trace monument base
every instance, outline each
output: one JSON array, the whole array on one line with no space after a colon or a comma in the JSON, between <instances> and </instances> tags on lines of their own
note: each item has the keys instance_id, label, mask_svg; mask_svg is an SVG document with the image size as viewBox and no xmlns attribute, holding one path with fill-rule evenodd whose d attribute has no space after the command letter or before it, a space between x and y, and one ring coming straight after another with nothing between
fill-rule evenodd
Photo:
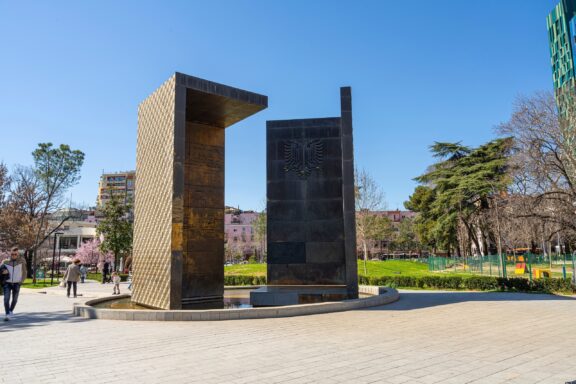
<instances>
[{"instance_id":1,"label":"monument base","mask_svg":"<svg viewBox=\"0 0 576 384\"><path fill-rule=\"evenodd\" d=\"M182 300L182 309L187 310L217 309L224 309L224 300L223 296L209 296L211 297L190 298Z\"/></svg>"},{"instance_id":2,"label":"monument base","mask_svg":"<svg viewBox=\"0 0 576 384\"><path fill-rule=\"evenodd\" d=\"M340 301L350 299L345 285L285 285L279 286L267 286L259 288L250 292L250 303L253 307L280 306L306 304L333 301Z\"/></svg>"}]
</instances>

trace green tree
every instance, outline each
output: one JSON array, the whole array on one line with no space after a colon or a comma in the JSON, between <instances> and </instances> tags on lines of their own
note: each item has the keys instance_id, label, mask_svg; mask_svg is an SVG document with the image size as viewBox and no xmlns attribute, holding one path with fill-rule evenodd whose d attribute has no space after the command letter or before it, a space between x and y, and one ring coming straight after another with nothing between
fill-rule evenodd
<instances>
[{"instance_id":1,"label":"green tree","mask_svg":"<svg viewBox=\"0 0 576 384\"><path fill-rule=\"evenodd\" d=\"M510 182L508 172L508 163L512 142L512 138L503 138L493 140L476 148L467 147L457 143L436 143L430 147L434 157L439 159L426 173L416 178L425 188L417 189L405 206L420 213L422 217L417 220L417 232L424 232L423 239L434 239L435 245L444 247L449 251L456 248L460 253L460 243L458 237L458 225L462 224L465 228L470 247L474 245L477 250L487 250L489 244L495 244L494 224L485 218L492 204L492 199L499 194L505 192Z\"/></svg>"},{"instance_id":2,"label":"green tree","mask_svg":"<svg viewBox=\"0 0 576 384\"><path fill-rule=\"evenodd\" d=\"M364 265L364 271L366 275L367 273L368 243L377 237L383 225L383 222L377 211L384 209L385 205L384 194L380 187L372 177L364 170L356 170L355 173L356 208L356 232L358 244L362 245Z\"/></svg>"},{"instance_id":3,"label":"green tree","mask_svg":"<svg viewBox=\"0 0 576 384\"><path fill-rule=\"evenodd\" d=\"M374 247L378 242L380 245L385 241L388 245L392 241L394 234L395 230L391 220L386 216L377 214L371 216L371 220L373 220L373 223L371 223L369 232L367 234L368 238L368 242L373 242Z\"/></svg>"},{"instance_id":4,"label":"green tree","mask_svg":"<svg viewBox=\"0 0 576 384\"><path fill-rule=\"evenodd\" d=\"M103 253L110 252L114 255L114 267L118 270L120 256L125 255L129 255L132 249L133 231L133 226L131 218L131 204L125 202L117 196L112 195L110 200L100 208L103 218L97 225L97 234L103 237L102 243L100 245L100 249Z\"/></svg>"},{"instance_id":5,"label":"green tree","mask_svg":"<svg viewBox=\"0 0 576 384\"><path fill-rule=\"evenodd\" d=\"M42 197L42 207L40 208L36 218L37 223L35 237L35 241L31 248L27 253L28 255L33 254L32 263L34 271L37 264L36 257L36 249L55 231L69 218L65 218L54 228L49 228L47 224L47 217L50 212L61 208L65 200L64 196L67 190L78 182L81 176L80 172L83 164L85 155L81 150L72 150L68 145L62 144L58 147L54 147L52 143L39 143L37 149L32 152L34 163L33 170L38 182ZM37 278L34 273L34 280Z\"/></svg>"},{"instance_id":6,"label":"green tree","mask_svg":"<svg viewBox=\"0 0 576 384\"><path fill-rule=\"evenodd\" d=\"M265 253L266 248L267 224L267 216L266 211L262 211L264 212L259 213L256 219L253 224L255 239L259 244L259 248L260 262L263 262L263 257Z\"/></svg>"},{"instance_id":7,"label":"green tree","mask_svg":"<svg viewBox=\"0 0 576 384\"><path fill-rule=\"evenodd\" d=\"M416 232L416 227L413 218L404 218L399 224L397 234L395 240L399 248L404 250L410 252L416 249L420 250L421 248L419 244L418 239Z\"/></svg>"},{"instance_id":8,"label":"green tree","mask_svg":"<svg viewBox=\"0 0 576 384\"><path fill-rule=\"evenodd\" d=\"M405 208L418 213L413 223L415 232L417 235L423 247L431 249L435 253L438 241L435 229L437 225L437 217L432 210L432 206L435 200L435 191L430 187L422 185L416 187L414 192L404 204ZM443 239L439 242L444 243Z\"/></svg>"}]
</instances>

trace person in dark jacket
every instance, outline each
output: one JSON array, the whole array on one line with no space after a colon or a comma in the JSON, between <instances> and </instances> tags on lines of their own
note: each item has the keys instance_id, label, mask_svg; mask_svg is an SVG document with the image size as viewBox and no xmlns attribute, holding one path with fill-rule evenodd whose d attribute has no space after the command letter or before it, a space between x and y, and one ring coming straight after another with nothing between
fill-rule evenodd
<instances>
[{"instance_id":1,"label":"person in dark jacket","mask_svg":"<svg viewBox=\"0 0 576 384\"><path fill-rule=\"evenodd\" d=\"M9 278L9 271L5 264L0 264L0 295L3 295L3 289L2 289L4 285Z\"/></svg>"},{"instance_id":2,"label":"person in dark jacket","mask_svg":"<svg viewBox=\"0 0 576 384\"><path fill-rule=\"evenodd\" d=\"M109 277L108 277L110 270L110 263L107 261L105 261L103 266L102 277L102 284L108 282Z\"/></svg>"}]
</instances>

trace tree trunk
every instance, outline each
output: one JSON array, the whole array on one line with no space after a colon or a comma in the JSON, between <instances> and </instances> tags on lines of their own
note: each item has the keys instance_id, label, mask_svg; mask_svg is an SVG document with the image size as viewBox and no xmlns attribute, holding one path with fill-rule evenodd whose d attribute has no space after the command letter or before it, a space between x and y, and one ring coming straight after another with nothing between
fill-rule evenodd
<instances>
[{"instance_id":1,"label":"tree trunk","mask_svg":"<svg viewBox=\"0 0 576 384\"><path fill-rule=\"evenodd\" d=\"M469 238L470 238L476 247L477 251L481 253L479 254L482 254L482 250L481 249L480 244L477 237L474 233L472 226L468 224L465 220L462 220L467 230Z\"/></svg>"},{"instance_id":2,"label":"tree trunk","mask_svg":"<svg viewBox=\"0 0 576 384\"><path fill-rule=\"evenodd\" d=\"M365 240L362 241L363 246L364 262L364 273L367 277L367 245Z\"/></svg>"},{"instance_id":3,"label":"tree trunk","mask_svg":"<svg viewBox=\"0 0 576 384\"><path fill-rule=\"evenodd\" d=\"M33 277L32 254L30 250L26 249L24 252L24 259L26 260L27 268L27 276L29 277Z\"/></svg>"}]
</instances>

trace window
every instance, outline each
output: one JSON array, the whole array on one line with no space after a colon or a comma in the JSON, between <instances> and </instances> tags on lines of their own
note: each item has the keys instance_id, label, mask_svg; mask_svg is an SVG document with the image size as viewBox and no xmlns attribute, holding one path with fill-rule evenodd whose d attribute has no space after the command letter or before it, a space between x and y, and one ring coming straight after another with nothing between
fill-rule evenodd
<instances>
[{"instance_id":1,"label":"window","mask_svg":"<svg viewBox=\"0 0 576 384\"><path fill-rule=\"evenodd\" d=\"M78 238L74 236L75 237L71 237L61 236L59 242L59 247L62 249L74 249L78 248Z\"/></svg>"}]
</instances>

